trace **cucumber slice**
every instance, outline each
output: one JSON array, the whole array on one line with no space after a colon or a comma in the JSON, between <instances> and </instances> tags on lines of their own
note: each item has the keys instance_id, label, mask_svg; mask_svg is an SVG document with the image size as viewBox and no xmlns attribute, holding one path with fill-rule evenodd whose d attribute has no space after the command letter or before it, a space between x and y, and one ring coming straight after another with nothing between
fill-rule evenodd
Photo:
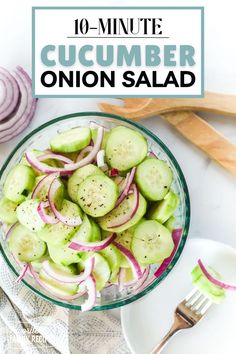
<instances>
[{"instance_id":1,"label":"cucumber slice","mask_svg":"<svg viewBox=\"0 0 236 354\"><path fill-rule=\"evenodd\" d=\"M218 303L222 302L222 301L225 297L225 290L217 286L208 280L202 272L199 266L197 265L192 271L191 273L192 277L192 281L195 286L204 294L210 298L213 302ZM212 268L208 267L208 269L212 275L213 276L219 279L221 278L219 273L212 269Z\"/></svg>"},{"instance_id":2,"label":"cucumber slice","mask_svg":"<svg viewBox=\"0 0 236 354\"><path fill-rule=\"evenodd\" d=\"M162 224L169 219L174 212L178 206L179 202L179 198L177 194L176 194L172 191L170 191L164 198L163 200L154 205L151 209L149 214L149 218L152 219L156 220Z\"/></svg>"},{"instance_id":3,"label":"cucumber slice","mask_svg":"<svg viewBox=\"0 0 236 354\"><path fill-rule=\"evenodd\" d=\"M99 224L102 229L108 231L118 232L118 233L128 229L138 223L146 212L146 209L147 205L146 201L140 193L139 195L139 206L135 214L132 219L131 218L128 222L121 226L116 228L110 228L107 226L111 223L110 222L118 220L118 217L124 213L127 213L129 209L133 206L134 201L134 197L132 193L131 195L127 196L119 206L114 209L109 213L103 217L99 219Z\"/></svg>"},{"instance_id":4,"label":"cucumber slice","mask_svg":"<svg viewBox=\"0 0 236 354\"><path fill-rule=\"evenodd\" d=\"M91 221L87 216L85 213L83 220L83 221L75 235L73 237L71 241L72 241L76 242L77 240L80 241L84 241L88 242L91 240L92 236L92 225Z\"/></svg>"},{"instance_id":5,"label":"cucumber slice","mask_svg":"<svg viewBox=\"0 0 236 354\"><path fill-rule=\"evenodd\" d=\"M134 235L135 227L130 227L130 228L120 233L117 233L116 242L119 243L125 247L129 250L131 250L131 243Z\"/></svg>"},{"instance_id":6,"label":"cucumber slice","mask_svg":"<svg viewBox=\"0 0 236 354\"><path fill-rule=\"evenodd\" d=\"M107 176L94 175L89 177L88 177L79 185L78 196L78 202L81 207L85 213L89 215L94 217L98 217L102 216L106 214L114 208L117 199L119 194L117 185Z\"/></svg>"},{"instance_id":7,"label":"cucumber slice","mask_svg":"<svg viewBox=\"0 0 236 354\"><path fill-rule=\"evenodd\" d=\"M46 225L42 230L38 232L38 236L44 241L48 243L50 243L54 245L60 245L62 246L68 243L68 242L77 231L78 230L80 226L76 227L71 227L59 222L59 223L52 225ZM62 206L61 213L66 216L70 216L73 215L82 217L82 213L80 208L75 204L67 200L63 200Z\"/></svg>"},{"instance_id":8,"label":"cucumber slice","mask_svg":"<svg viewBox=\"0 0 236 354\"><path fill-rule=\"evenodd\" d=\"M175 222L176 220L175 216L172 215L164 224L165 227L171 232L173 231Z\"/></svg>"},{"instance_id":9,"label":"cucumber slice","mask_svg":"<svg viewBox=\"0 0 236 354\"><path fill-rule=\"evenodd\" d=\"M93 253L89 252L87 253L86 253L89 257L93 256L95 257L95 263L93 273L92 273L95 279L96 283L96 287L97 291L99 291L103 289L109 280L111 272L111 270L108 261L101 255L97 253ZM84 257L87 258L89 258L88 257Z\"/></svg>"},{"instance_id":10,"label":"cucumber slice","mask_svg":"<svg viewBox=\"0 0 236 354\"><path fill-rule=\"evenodd\" d=\"M147 159L140 164L137 168L135 176L136 181L140 191L148 200L154 201L158 201L163 199L168 192L171 185L173 179L173 175L171 170L165 161L160 160L151 158L152 159Z\"/></svg>"},{"instance_id":11,"label":"cucumber slice","mask_svg":"<svg viewBox=\"0 0 236 354\"><path fill-rule=\"evenodd\" d=\"M60 246L56 246L52 244L48 243L47 245L48 247L48 251L51 258L56 264L61 265L67 266L72 264L80 262L81 259L78 252L71 250L66 244L64 247Z\"/></svg>"},{"instance_id":12,"label":"cucumber slice","mask_svg":"<svg viewBox=\"0 0 236 354\"><path fill-rule=\"evenodd\" d=\"M45 224L42 220L37 210L39 205L39 201L35 199L30 199L25 201L17 207L16 211L17 217L20 223L31 231L32 231L36 232L41 230L45 225Z\"/></svg>"},{"instance_id":13,"label":"cucumber slice","mask_svg":"<svg viewBox=\"0 0 236 354\"><path fill-rule=\"evenodd\" d=\"M13 230L9 240L9 248L12 253L16 256L16 258L23 262L30 262L38 259L43 256L46 251L46 245L43 241L39 239L36 233L32 232L24 226L19 224Z\"/></svg>"},{"instance_id":14,"label":"cucumber slice","mask_svg":"<svg viewBox=\"0 0 236 354\"><path fill-rule=\"evenodd\" d=\"M77 203L79 186L86 178L92 175L104 175L104 173L96 166L92 164L89 164L75 171L68 181L68 192L71 199L73 201Z\"/></svg>"},{"instance_id":15,"label":"cucumber slice","mask_svg":"<svg viewBox=\"0 0 236 354\"><path fill-rule=\"evenodd\" d=\"M101 147L101 149L103 149L104 150L106 146L106 145L110 132L106 131L104 131ZM94 143L96 142L98 129L97 128L95 129L91 129L91 137Z\"/></svg>"},{"instance_id":16,"label":"cucumber slice","mask_svg":"<svg viewBox=\"0 0 236 354\"><path fill-rule=\"evenodd\" d=\"M100 250L100 254L108 261L111 271L110 280L112 283L116 278L120 268L121 262L121 255L117 248L114 245L110 244L110 245L101 251Z\"/></svg>"},{"instance_id":17,"label":"cucumber slice","mask_svg":"<svg viewBox=\"0 0 236 354\"><path fill-rule=\"evenodd\" d=\"M20 203L24 201L25 200L27 195L31 192L34 185L35 179L35 175L33 171L30 167L24 165L18 164L11 170L6 179L3 190L6 198L16 203Z\"/></svg>"},{"instance_id":18,"label":"cucumber slice","mask_svg":"<svg viewBox=\"0 0 236 354\"><path fill-rule=\"evenodd\" d=\"M92 232L90 242L96 242L101 240L101 232L100 228L94 220L90 219L90 220L92 227Z\"/></svg>"},{"instance_id":19,"label":"cucumber slice","mask_svg":"<svg viewBox=\"0 0 236 354\"><path fill-rule=\"evenodd\" d=\"M174 248L174 245L170 231L162 225L155 220L148 220L140 223L135 229L134 236L131 245L131 249L135 257L140 264L149 264L158 263L169 257Z\"/></svg>"},{"instance_id":20,"label":"cucumber slice","mask_svg":"<svg viewBox=\"0 0 236 354\"><path fill-rule=\"evenodd\" d=\"M139 164L146 156L148 151L148 147L146 139L140 133L125 127L121 126L111 130L106 145L106 160L111 167L116 168L120 171L125 171Z\"/></svg>"},{"instance_id":21,"label":"cucumber slice","mask_svg":"<svg viewBox=\"0 0 236 354\"><path fill-rule=\"evenodd\" d=\"M0 201L0 221L1 221L8 224L12 224L16 222L17 221L16 208L19 205L11 201L6 198L2 198Z\"/></svg>"},{"instance_id":22,"label":"cucumber slice","mask_svg":"<svg viewBox=\"0 0 236 354\"><path fill-rule=\"evenodd\" d=\"M80 128L75 128L61 133L55 136L50 142L50 144L52 151L58 152L67 153L75 152L82 149L88 145L91 139L91 135L90 128L84 127L78 127Z\"/></svg>"},{"instance_id":23,"label":"cucumber slice","mask_svg":"<svg viewBox=\"0 0 236 354\"><path fill-rule=\"evenodd\" d=\"M76 294L78 291L78 285L69 283L63 283L55 280L48 276L46 272L41 268L39 275L40 280L43 281L48 288L55 293L56 293L61 296L72 295Z\"/></svg>"}]
</instances>

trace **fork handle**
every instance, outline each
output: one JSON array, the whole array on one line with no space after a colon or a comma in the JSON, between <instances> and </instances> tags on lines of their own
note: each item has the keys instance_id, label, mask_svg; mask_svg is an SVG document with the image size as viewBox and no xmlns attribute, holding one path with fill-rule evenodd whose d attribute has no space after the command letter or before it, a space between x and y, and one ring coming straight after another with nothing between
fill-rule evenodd
<instances>
[{"instance_id":1,"label":"fork handle","mask_svg":"<svg viewBox=\"0 0 236 354\"><path fill-rule=\"evenodd\" d=\"M151 354L156 354L161 353L161 352L168 343L171 338L179 331L183 329L188 328L191 326L179 316L177 315L176 314L174 322L172 326L168 332L161 341L150 353Z\"/></svg>"}]
</instances>

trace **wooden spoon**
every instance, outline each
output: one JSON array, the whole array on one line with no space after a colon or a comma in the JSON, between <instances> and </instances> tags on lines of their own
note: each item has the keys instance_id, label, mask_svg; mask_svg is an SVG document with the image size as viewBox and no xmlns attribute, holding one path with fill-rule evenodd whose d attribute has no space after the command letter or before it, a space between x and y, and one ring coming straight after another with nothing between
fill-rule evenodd
<instances>
[{"instance_id":1,"label":"wooden spoon","mask_svg":"<svg viewBox=\"0 0 236 354\"><path fill-rule=\"evenodd\" d=\"M227 95L209 92L206 92L204 98L122 98L124 105L122 106L112 105L104 103L99 104L99 107L104 111L112 110L114 114L126 116L128 118L137 120L146 118L165 113L176 111L190 110L195 111L204 111L236 117L236 96L232 95Z\"/></svg>"},{"instance_id":2,"label":"wooden spoon","mask_svg":"<svg viewBox=\"0 0 236 354\"><path fill-rule=\"evenodd\" d=\"M178 132L208 155L209 157L217 162L236 177L236 146L215 129L196 114L190 111L179 111L176 112L161 114L160 117L168 122L177 129ZM154 106L151 104L152 98L142 99L134 98L136 99L125 99L126 106L121 107L104 103L98 105L104 111L110 113L122 115L127 118L134 120L140 120L155 115L154 111L149 108ZM172 99L166 99L170 104ZM174 104L179 99L173 99Z\"/></svg>"}]
</instances>

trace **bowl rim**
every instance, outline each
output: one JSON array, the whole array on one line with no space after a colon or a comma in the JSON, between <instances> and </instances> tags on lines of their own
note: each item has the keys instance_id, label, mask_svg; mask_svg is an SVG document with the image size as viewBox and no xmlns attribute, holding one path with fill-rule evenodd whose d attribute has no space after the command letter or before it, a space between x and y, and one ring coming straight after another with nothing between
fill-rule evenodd
<instances>
[{"instance_id":1,"label":"bowl rim","mask_svg":"<svg viewBox=\"0 0 236 354\"><path fill-rule=\"evenodd\" d=\"M165 271L142 291L126 299L118 300L108 305L102 305L94 306L91 311L99 311L117 308L128 304L141 298L147 294L158 285L166 278L178 261L183 251L188 235L190 223L190 199L187 184L183 173L176 159L165 143L147 128L140 124L132 120L127 119L118 115L94 111L90 111L86 112L77 112L57 117L39 126L26 135L14 148L4 162L0 170L0 181L2 176L10 161L21 146L37 133L46 128L58 122L69 119L79 117L86 117L93 116L98 117L113 118L119 121L127 123L132 125L143 132L154 140L163 150L168 156L174 165L178 173L183 189L186 208L185 209L185 224L184 226L181 240L177 250L171 262ZM65 303L44 294L39 290L35 288L23 279L22 282L35 293L44 299L54 304L68 309L81 310L81 306L70 303ZM0 251L7 265L16 276L19 276L19 274L11 263L4 251L1 240L0 245Z\"/></svg>"}]
</instances>

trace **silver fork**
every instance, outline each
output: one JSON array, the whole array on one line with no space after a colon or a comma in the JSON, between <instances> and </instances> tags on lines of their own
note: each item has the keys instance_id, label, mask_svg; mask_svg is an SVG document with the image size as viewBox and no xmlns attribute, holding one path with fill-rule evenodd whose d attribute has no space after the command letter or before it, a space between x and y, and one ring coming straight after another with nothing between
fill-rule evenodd
<instances>
[{"instance_id":1,"label":"silver fork","mask_svg":"<svg viewBox=\"0 0 236 354\"><path fill-rule=\"evenodd\" d=\"M152 350L150 354L156 354L160 353L169 341L178 331L195 326L204 316L212 304L212 301L200 292L198 289L194 288L177 307L174 314L174 322L170 330L158 345Z\"/></svg>"}]
</instances>

